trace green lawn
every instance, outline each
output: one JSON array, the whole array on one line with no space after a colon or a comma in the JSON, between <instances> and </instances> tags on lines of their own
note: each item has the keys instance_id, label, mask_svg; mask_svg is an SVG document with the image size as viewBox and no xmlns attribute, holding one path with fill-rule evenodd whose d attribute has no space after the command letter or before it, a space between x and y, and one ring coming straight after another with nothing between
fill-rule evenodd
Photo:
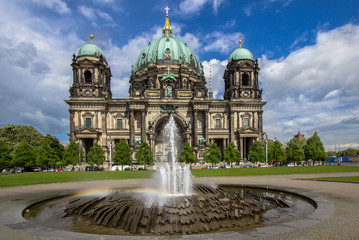
<instances>
[{"instance_id":1,"label":"green lawn","mask_svg":"<svg viewBox=\"0 0 359 240\"><path fill-rule=\"evenodd\" d=\"M238 176L261 175L269 175L292 174L300 174L323 173L346 172L359 172L359 166L339 166L341 167L335 166L305 166L301 167L281 167L259 168L243 168L221 169L200 169L192 170L193 175L197 177L203 177Z\"/></svg>"},{"instance_id":2,"label":"green lawn","mask_svg":"<svg viewBox=\"0 0 359 240\"><path fill-rule=\"evenodd\" d=\"M22 185L45 184L49 183L72 182L81 181L102 180L125 179L146 178L150 178L152 175L152 171L115 171L111 172L107 171L87 171L85 172L39 172L16 174L12 174L0 175L0 187L18 186Z\"/></svg>"},{"instance_id":3,"label":"green lawn","mask_svg":"<svg viewBox=\"0 0 359 240\"><path fill-rule=\"evenodd\" d=\"M312 180L323 181L340 182L346 182L359 183L359 176L349 176L351 177L331 177L317 178L305 179L308 180ZM359 173L357 174L359 175Z\"/></svg>"},{"instance_id":4,"label":"green lawn","mask_svg":"<svg viewBox=\"0 0 359 240\"><path fill-rule=\"evenodd\" d=\"M99 171L95 172L45 172L33 173L11 174L0 174L0 187L4 187L25 185L40 184L81 181L102 180L125 179L146 178L150 178L153 172L154 171L118 171L110 172ZM192 170L193 176L198 177L237 176L262 175L296 174L324 173L343 172L359 172L359 166L315 166L311 167L288 167L266 168L247 168L219 169L200 169Z\"/></svg>"}]
</instances>

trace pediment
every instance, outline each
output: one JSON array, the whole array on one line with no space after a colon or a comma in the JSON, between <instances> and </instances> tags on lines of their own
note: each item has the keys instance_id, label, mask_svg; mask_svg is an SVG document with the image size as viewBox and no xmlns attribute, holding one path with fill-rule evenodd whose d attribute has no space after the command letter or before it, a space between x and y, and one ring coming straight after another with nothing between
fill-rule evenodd
<instances>
[{"instance_id":1,"label":"pediment","mask_svg":"<svg viewBox=\"0 0 359 240\"><path fill-rule=\"evenodd\" d=\"M241 134L258 134L259 132L258 130L252 127L249 127L245 129L238 129L238 132Z\"/></svg>"},{"instance_id":2,"label":"pediment","mask_svg":"<svg viewBox=\"0 0 359 240\"><path fill-rule=\"evenodd\" d=\"M84 134L93 134L98 132L94 129L92 128L91 128L86 128L82 129L79 133Z\"/></svg>"},{"instance_id":3,"label":"pediment","mask_svg":"<svg viewBox=\"0 0 359 240\"><path fill-rule=\"evenodd\" d=\"M252 68L255 66L251 63L247 62L243 62L238 65L242 68L247 68L245 67Z\"/></svg>"},{"instance_id":4,"label":"pediment","mask_svg":"<svg viewBox=\"0 0 359 240\"><path fill-rule=\"evenodd\" d=\"M76 61L80 64L93 64L94 62L95 61L86 58L84 59L83 59Z\"/></svg>"}]
</instances>

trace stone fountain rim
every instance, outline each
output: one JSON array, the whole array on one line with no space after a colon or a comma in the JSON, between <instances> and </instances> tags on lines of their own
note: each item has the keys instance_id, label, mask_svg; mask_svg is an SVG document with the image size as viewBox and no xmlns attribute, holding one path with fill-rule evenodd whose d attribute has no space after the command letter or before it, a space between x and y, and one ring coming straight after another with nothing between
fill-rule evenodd
<instances>
[{"instance_id":1,"label":"stone fountain rim","mask_svg":"<svg viewBox=\"0 0 359 240\"><path fill-rule=\"evenodd\" d=\"M271 191L282 192L294 195L310 202L316 209L305 218L294 220L293 221L272 226L267 226L241 231L235 231L215 233L175 236L173 237L186 238L208 238L219 239L224 237L236 239L245 237L264 236L270 233L282 233L310 226L319 223L328 218L335 213L335 208L333 204L324 198L310 192L292 188L284 188L270 187L263 185L258 186L254 185L234 184L229 183L225 184L218 184L218 186L235 186L247 188ZM12 206L0 213L0 231L4 227L8 228L20 236L23 235L29 238L25 239L33 239L29 237L32 236L34 240L39 238L44 239L51 239L55 236L59 239L99 239L99 235L103 240L122 239L164 239L170 236L137 236L103 235L82 233L72 232L54 229L38 225L32 222L27 220L23 217L24 211L32 205L37 204L42 201L46 201L52 199L74 194L72 193L55 194L27 200L9 201ZM127 188L125 187L119 187L122 189ZM134 188L136 187L126 187L128 188Z\"/></svg>"}]
</instances>

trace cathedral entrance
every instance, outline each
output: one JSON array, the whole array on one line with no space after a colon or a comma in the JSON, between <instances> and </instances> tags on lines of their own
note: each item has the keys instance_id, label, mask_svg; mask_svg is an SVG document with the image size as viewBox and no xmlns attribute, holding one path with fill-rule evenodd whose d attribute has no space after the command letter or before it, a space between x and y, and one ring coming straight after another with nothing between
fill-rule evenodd
<instances>
[{"instance_id":1,"label":"cathedral entrance","mask_svg":"<svg viewBox=\"0 0 359 240\"><path fill-rule=\"evenodd\" d=\"M160 120L155 129L155 144L154 148L155 156L155 162L167 162L169 158L167 155L171 147L169 143L164 135L164 129L169 119L168 115ZM180 123L178 119L174 118L176 122L177 139L175 149L175 158L178 159L181 151L186 140L186 136L184 127Z\"/></svg>"},{"instance_id":2,"label":"cathedral entrance","mask_svg":"<svg viewBox=\"0 0 359 240\"><path fill-rule=\"evenodd\" d=\"M88 162L88 160L87 156L89 151L90 151L91 147L93 147L94 141L94 139L90 138L84 138L83 141L84 148L84 152L85 162Z\"/></svg>"}]
</instances>

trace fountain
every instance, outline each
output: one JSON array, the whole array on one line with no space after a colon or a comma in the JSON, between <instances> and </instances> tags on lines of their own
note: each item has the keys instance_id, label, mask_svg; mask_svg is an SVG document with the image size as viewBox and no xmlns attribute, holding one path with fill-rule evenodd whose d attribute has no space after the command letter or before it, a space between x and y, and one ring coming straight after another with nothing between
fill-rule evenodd
<instances>
[{"instance_id":1,"label":"fountain","mask_svg":"<svg viewBox=\"0 0 359 240\"><path fill-rule=\"evenodd\" d=\"M176 156L176 145L179 141L178 130L173 116L171 116L168 122L165 126L163 131L164 141L168 143L170 147L167 155L168 157L167 162L163 162L159 164L158 169L155 175L155 178L159 184L159 190L163 191L175 196L187 196L191 194L192 184L192 176L190 170L190 168L187 164L183 167L178 164L178 160Z\"/></svg>"},{"instance_id":2,"label":"fountain","mask_svg":"<svg viewBox=\"0 0 359 240\"><path fill-rule=\"evenodd\" d=\"M80 194L57 199L50 201L44 205L44 201L34 206L29 211L25 211L25 217L48 227L68 230L89 233L120 235L155 235L192 234L229 231L252 228L260 225L271 216L275 218L287 211L293 216L298 216L293 212L308 213L306 205L299 202L298 198L287 194L242 188L233 185L214 187L202 185L192 185L192 177L189 166L182 167L178 163L176 154L178 139L178 130L174 120L171 116L163 131L165 141L170 145L167 162L161 162L154 176L156 188L136 189L123 189L113 190L97 196Z\"/></svg>"}]
</instances>

